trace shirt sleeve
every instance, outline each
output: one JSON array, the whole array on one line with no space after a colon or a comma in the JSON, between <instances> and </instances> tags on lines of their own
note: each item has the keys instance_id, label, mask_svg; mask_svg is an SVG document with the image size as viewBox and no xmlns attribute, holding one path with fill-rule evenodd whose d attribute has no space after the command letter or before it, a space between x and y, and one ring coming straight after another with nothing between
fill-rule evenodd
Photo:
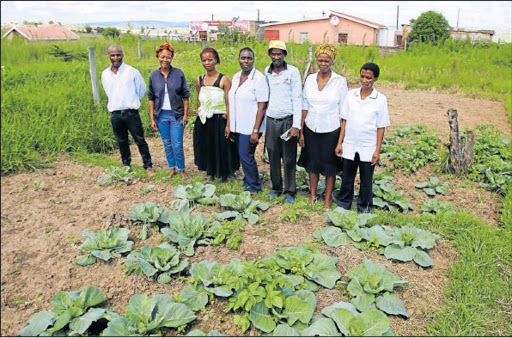
<instances>
[{"instance_id":1,"label":"shirt sleeve","mask_svg":"<svg viewBox=\"0 0 512 338\"><path fill-rule=\"evenodd\" d=\"M308 79L306 79L302 95L302 110L309 110L309 104L307 94L308 83L309 83Z\"/></svg>"},{"instance_id":2,"label":"shirt sleeve","mask_svg":"<svg viewBox=\"0 0 512 338\"><path fill-rule=\"evenodd\" d=\"M340 111L340 115L341 119L345 119L346 120L348 119L349 111L349 99L348 95L346 95L344 100L343 105Z\"/></svg>"},{"instance_id":3,"label":"shirt sleeve","mask_svg":"<svg viewBox=\"0 0 512 338\"><path fill-rule=\"evenodd\" d=\"M302 109L302 87L301 78L299 70L295 68L291 75L292 84L292 100L293 118L293 122L292 127L300 129L301 125Z\"/></svg>"},{"instance_id":4,"label":"shirt sleeve","mask_svg":"<svg viewBox=\"0 0 512 338\"><path fill-rule=\"evenodd\" d=\"M148 94L148 99L149 101L153 101L155 100L155 96L153 87L152 74L151 74L149 78L149 84Z\"/></svg>"},{"instance_id":5,"label":"shirt sleeve","mask_svg":"<svg viewBox=\"0 0 512 338\"><path fill-rule=\"evenodd\" d=\"M348 88L347 83L347 81L344 77L343 80L341 87L340 93L339 112L339 116L342 117L343 117L342 113L344 104L347 99Z\"/></svg>"},{"instance_id":6,"label":"shirt sleeve","mask_svg":"<svg viewBox=\"0 0 512 338\"><path fill-rule=\"evenodd\" d=\"M185 76L183 72L181 72L181 83L183 94L183 100L188 100L190 96L190 94L187 83Z\"/></svg>"},{"instance_id":7,"label":"shirt sleeve","mask_svg":"<svg viewBox=\"0 0 512 338\"><path fill-rule=\"evenodd\" d=\"M377 120L377 128L380 128L387 127L391 125L390 121L387 98L384 98L382 102L381 107L379 110Z\"/></svg>"},{"instance_id":8,"label":"shirt sleeve","mask_svg":"<svg viewBox=\"0 0 512 338\"><path fill-rule=\"evenodd\" d=\"M262 76L256 81L255 86L255 91L256 101L259 102L268 102L269 100L269 87L266 79L265 76Z\"/></svg>"},{"instance_id":9,"label":"shirt sleeve","mask_svg":"<svg viewBox=\"0 0 512 338\"><path fill-rule=\"evenodd\" d=\"M143 98L146 92L146 85L144 80L142 76L138 70L135 70L135 86L138 97L141 99Z\"/></svg>"},{"instance_id":10,"label":"shirt sleeve","mask_svg":"<svg viewBox=\"0 0 512 338\"><path fill-rule=\"evenodd\" d=\"M108 99L109 94L107 90L108 85L107 82L105 73L105 69L101 74L101 78L102 86L107 97Z\"/></svg>"}]
</instances>

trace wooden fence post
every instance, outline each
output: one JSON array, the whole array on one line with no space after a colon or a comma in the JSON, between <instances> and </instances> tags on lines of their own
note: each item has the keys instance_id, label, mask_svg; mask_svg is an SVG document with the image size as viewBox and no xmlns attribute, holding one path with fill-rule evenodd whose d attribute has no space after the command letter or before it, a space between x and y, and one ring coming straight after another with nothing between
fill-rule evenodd
<instances>
[{"instance_id":1,"label":"wooden fence post","mask_svg":"<svg viewBox=\"0 0 512 338\"><path fill-rule=\"evenodd\" d=\"M141 47L140 40L137 40L138 53L138 57L140 60L141 56Z\"/></svg>"},{"instance_id":2,"label":"wooden fence post","mask_svg":"<svg viewBox=\"0 0 512 338\"><path fill-rule=\"evenodd\" d=\"M457 116L458 118L457 110L453 109L449 109L447 113L448 117L448 121L450 128L450 143L449 147L450 153L450 164L449 168L452 173L460 174L468 172L470 166L472 161L474 142L474 134L471 130L467 132L465 143L460 137Z\"/></svg>"},{"instance_id":3,"label":"wooden fence post","mask_svg":"<svg viewBox=\"0 0 512 338\"><path fill-rule=\"evenodd\" d=\"M95 104L100 104L100 99L98 82L96 69L95 52L95 47L93 46L94 47L89 47L89 62L90 70L89 68L90 74L92 87L93 97Z\"/></svg>"}]
</instances>

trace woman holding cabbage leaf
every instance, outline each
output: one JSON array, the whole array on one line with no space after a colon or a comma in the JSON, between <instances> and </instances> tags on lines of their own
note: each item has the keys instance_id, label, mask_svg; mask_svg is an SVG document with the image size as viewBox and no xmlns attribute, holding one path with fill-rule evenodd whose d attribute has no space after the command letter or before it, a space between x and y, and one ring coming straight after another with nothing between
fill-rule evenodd
<instances>
[{"instance_id":1,"label":"woman holding cabbage leaf","mask_svg":"<svg viewBox=\"0 0 512 338\"><path fill-rule=\"evenodd\" d=\"M199 77L196 82L196 89L198 94L197 107L198 116L195 122L193 135L194 153L194 160L199 170L206 171L208 183L216 178L220 178L224 181L239 168L239 158L234 139L230 137L229 110L228 92L231 86L231 83L229 78L216 70L216 65L220 63L220 59L217 51L212 48L204 48L200 54L202 64L206 71L205 75Z\"/></svg>"}]
</instances>

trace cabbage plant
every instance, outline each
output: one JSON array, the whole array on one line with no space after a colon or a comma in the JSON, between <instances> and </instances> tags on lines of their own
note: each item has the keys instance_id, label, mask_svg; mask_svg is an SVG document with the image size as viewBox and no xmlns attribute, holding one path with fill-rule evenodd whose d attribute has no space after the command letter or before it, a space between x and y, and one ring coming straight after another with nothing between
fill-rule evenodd
<instances>
[{"instance_id":1,"label":"cabbage plant","mask_svg":"<svg viewBox=\"0 0 512 338\"><path fill-rule=\"evenodd\" d=\"M133 246L133 242L127 240L130 230L125 228L114 228L107 230L100 230L95 233L81 232L81 235L86 238L85 242L77 249L84 251L89 251L90 253L76 257L75 262L79 265L85 266L96 263L97 259L98 258L105 261L115 258L120 257L122 253L125 253L131 251Z\"/></svg>"},{"instance_id":2,"label":"cabbage plant","mask_svg":"<svg viewBox=\"0 0 512 338\"><path fill-rule=\"evenodd\" d=\"M178 245L185 255L190 256L194 255L195 250L194 246L199 239L203 237L203 234L207 231L210 226L211 220L202 214L193 215L189 213L177 211L168 213L164 222L168 222L169 226L159 229L169 240Z\"/></svg>"},{"instance_id":3,"label":"cabbage plant","mask_svg":"<svg viewBox=\"0 0 512 338\"><path fill-rule=\"evenodd\" d=\"M177 274L184 270L188 265L188 259L180 260L180 252L166 242L157 247L146 245L141 248L131 252L124 263L125 268L127 269L126 273L130 274L133 272L138 275L143 274L150 277L156 277L157 283L169 283L172 279L172 274Z\"/></svg>"},{"instance_id":4,"label":"cabbage plant","mask_svg":"<svg viewBox=\"0 0 512 338\"><path fill-rule=\"evenodd\" d=\"M337 258L332 258L319 252L314 252L301 245L297 247L282 248L275 254L262 259L261 262L267 266L272 267L276 266L281 268L289 274L301 276L318 284L324 287L331 289L335 286L336 281L342 276L336 269Z\"/></svg>"},{"instance_id":5,"label":"cabbage plant","mask_svg":"<svg viewBox=\"0 0 512 338\"><path fill-rule=\"evenodd\" d=\"M100 175L97 179L97 183L101 185L110 185L117 182L123 182L128 184L136 177L129 166L118 167L114 166L110 166L105 169L105 173Z\"/></svg>"},{"instance_id":6,"label":"cabbage plant","mask_svg":"<svg viewBox=\"0 0 512 338\"><path fill-rule=\"evenodd\" d=\"M136 294L130 298L129 303L127 307L125 316L113 319L109 322L107 327L103 332L103 336L117 336L164 335L163 328L179 328L184 326L193 321L196 317L193 311L185 304L174 302L171 296L166 294L160 294L150 297L146 295Z\"/></svg>"},{"instance_id":7,"label":"cabbage plant","mask_svg":"<svg viewBox=\"0 0 512 338\"><path fill-rule=\"evenodd\" d=\"M157 226L158 222L162 221L161 216L168 210L165 208L160 206L154 202L147 202L134 205L130 210L125 216L126 217L136 224L142 224L142 229L138 237L143 240L147 239L151 234L150 226Z\"/></svg>"},{"instance_id":8,"label":"cabbage plant","mask_svg":"<svg viewBox=\"0 0 512 338\"><path fill-rule=\"evenodd\" d=\"M397 295L391 294L395 287L401 286L408 282L401 280L386 269L385 265L373 263L365 257L362 265L351 269L346 274L350 281L346 289L353 298L351 302L358 310L362 312L370 310L376 307L386 313L393 315L401 315L405 317L409 317L404 305Z\"/></svg>"},{"instance_id":9,"label":"cabbage plant","mask_svg":"<svg viewBox=\"0 0 512 338\"><path fill-rule=\"evenodd\" d=\"M54 295L51 301L53 307L53 311L40 311L33 315L28 321L28 325L19 331L20 336L77 336L98 335L106 326L107 321L120 317L117 313L110 311L104 309L96 306L106 301L106 296L97 288L93 286L89 286L80 292L67 292L61 291ZM93 333L91 325L96 322L96 326Z\"/></svg>"},{"instance_id":10,"label":"cabbage plant","mask_svg":"<svg viewBox=\"0 0 512 338\"><path fill-rule=\"evenodd\" d=\"M443 212L445 212L443 213L454 211L451 209L451 205L449 202L443 201L439 201L435 199L429 199L428 201L424 201L421 205L421 209L422 213L432 213L437 214Z\"/></svg>"},{"instance_id":11,"label":"cabbage plant","mask_svg":"<svg viewBox=\"0 0 512 338\"><path fill-rule=\"evenodd\" d=\"M212 184L204 184L200 182L196 182L196 183L188 185L179 185L174 188L174 195L178 198L183 200L187 200L191 203L197 203L207 205L217 204L218 197L214 195L216 188L216 186Z\"/></svg>"},{"instance_id":12,"label":"cabbage plant","mask_svg":"<svg viewBox=\"0 0 512 338\"><path fill-rule=\"evenodd\" d=\"M214 213L214 216L219 219L230 219L235 218L237 221L242 222L246 219L251 224L256 224L259 220L258 210L266 211L269 207L269 203L263 203L256 200L252 200L251 195L249 191L245 191L237 195L231 194L227 194L220 196L220 203L222 207L229 210L222 213Z\"/></svg>"},{"instance_id":13,"label":"cabbage plant","mask_svg":"<svg viewBox=\"0 0 512 338\"><path fill-rule=\"evenodd\" d=\"M422 190L430 197L434 196L438 193L444 195L446 194L447 190L447 185L445 184L440 183L438 178L436 177L430 177L428 181L423 182L415 184L415 187Z\"/></svg>"},{"instance_id":14,"label":"cabbage plant","mask_svg":"<svg viewBox=\"0 0 512 338\"><path fill-rule=\"evenodd\" d=\"M392 244L386 247L384 254L386 258L396 260L403 262L413 261L423 267L431 267L434 263L428 254L425 250L432 249L435 245L440 236L434 234L429 231L416 228L410 223L400 228L395 230L393 237Z\"/></svg>"}]
</instances>

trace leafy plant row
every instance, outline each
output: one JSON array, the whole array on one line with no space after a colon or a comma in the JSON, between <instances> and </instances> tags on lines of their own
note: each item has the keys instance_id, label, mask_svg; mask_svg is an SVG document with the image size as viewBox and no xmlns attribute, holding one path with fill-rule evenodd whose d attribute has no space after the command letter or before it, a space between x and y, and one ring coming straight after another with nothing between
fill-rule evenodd
<instances>
[{"instance_id":1,"label":"leafy plant row","mask_svg":"<svg viewBox=\"0 0 512 338\"><path fill-rule=\"evenodd\" d=\"M169 328L175 329L179 332L184 332L188 324L196 319L195 313L185 304L176 301L168 294L159 294L151 297L141 294L137 294L131 297L124 316L104 308L98 305L106 302L107 298L99 288L90 286L80 292L58 292L52 299L53 311L41 311L33 315L28 321L28 325L19 331L20 336L110 336L161 335ZM192 334L198 333L191 330Z\"/></svg>"},{"instance_id":2,"label":"leafy plant row","mask_svg":"<svg viewBox=\"0 0 512 338\"><path fill-rule=\"evenodd\" d=\"M433 266L433 261L425 250L432 249L437 241L440 237L428 231L416 228L411 224L398 228L381 225L368 226L368 221L377 216L370 214L358 214L354 211L349 211L339 208L326 212L327 219L332 225L328 226L316 231L313 235L316 239L321 240L331 247L338 247L342 245L350 243L360 250L374 248L379 254L383 254L386 258L403 262L413 261L424 268Z\"/></svg>"},{"instance_id":3,"label":"leafy plant row","mask_svg":"<svg viewBox=\"0 0 512 338\"><path fill-rule=\"evenodd\" d=\"M428 132L428 127L421 125L412 125L397 130L393 135L386 137L382 147L382 158L389 158L392 162L391 169L400 168L405 175L409 175L430 162L437 161L439 157L437 150L440 138Z\"/></svg>"}]
</instances>

